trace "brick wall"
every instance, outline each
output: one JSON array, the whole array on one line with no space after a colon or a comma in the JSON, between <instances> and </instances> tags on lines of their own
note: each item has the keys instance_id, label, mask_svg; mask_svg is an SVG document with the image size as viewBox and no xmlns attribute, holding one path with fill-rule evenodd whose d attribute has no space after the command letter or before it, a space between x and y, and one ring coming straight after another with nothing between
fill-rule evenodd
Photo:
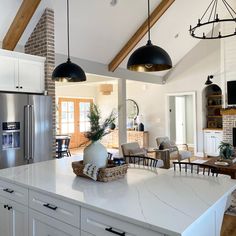
<instances>
[{"instance_id":1,"label":"brick wall","mask_svg":"<svg viewBox=\"0 0 236 236\"><path fill-rule=\"evenodd\" d=\"M45 10L36 26L28 40L25 46L25 53L33 55L41 56L46 58L45 65L45 89L48 93L48 95L52 97L53 111L53 134L55 138L56 115L55 110L55 82L51 78L52 73L55 66L55 59L54 26L54 11L50 9L45 9ZM54 150L53 154L55 154L55 141L54 144Z\"/></svg>"},{"instance_id":2,"label":"brick wall","mask_svg":"<svg viewBox=\"0 0 236 236\"><path fill-rule=\"evenodd\" d=\"M233 127L235 127L236 117L236 115L223 115L223 140L224 142L228 142L232 144L233 142L233 137L232 135Z\"/></svg>"}]
</instances>

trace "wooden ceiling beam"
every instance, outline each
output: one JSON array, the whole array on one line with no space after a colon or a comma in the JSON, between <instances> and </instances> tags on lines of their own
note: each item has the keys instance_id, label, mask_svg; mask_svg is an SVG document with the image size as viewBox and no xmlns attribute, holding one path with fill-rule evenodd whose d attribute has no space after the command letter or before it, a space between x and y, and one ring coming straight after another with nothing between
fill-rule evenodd
<instances>
[{"instance_id":1,"label":"wooden ceiling beam","mask_svg":"<svg viewBox=\"0 0 236 236\"><path fill-rule=\"evenodd\" d=\"M41 1L42 0L23 0L23 1L11 25L8 31L3 40L2 48L5 49L10 50L14 50L21 37L25 30L32 17L38 6Z\"/></svg>"},{"instance_id":2,"label":"wooden ceiling beam","mask_svg":"<svg viewBox=\"0 0 236 236\"><path fill-rule=\"evenodd\" d=\"M148 18L139 28L129 40L125 45L108 65L108 70L114 72L115 70L122 62L133 49L146 34L148 31ZM161 17L173 3L176 0L162 0L162 1L154 10L151 14L150 17L150 27L152 27Z\"/></svg>"}]
</instances>

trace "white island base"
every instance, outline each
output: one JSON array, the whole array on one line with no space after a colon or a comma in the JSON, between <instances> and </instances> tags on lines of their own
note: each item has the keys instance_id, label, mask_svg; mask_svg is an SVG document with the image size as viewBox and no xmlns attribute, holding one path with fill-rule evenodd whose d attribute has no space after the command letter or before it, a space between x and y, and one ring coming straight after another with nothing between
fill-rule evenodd
<instances>
[{"instance_id":1,"label":"white island base","mask_svg":"<svg viewBox=\"0 0 236 236\"><path fill-rule=\"evenodd\" d=\"M137 168L129 168L126 178L107 183L96 182L75 176L72 171L71 164L75 159L65 158L63 159L50 161L23 166L0 170L0 235L9 236L105 236L119 235L124 236L175 236L179 235L186 236L220 236L220 230L227 200L231 193L236 187L236 181L231 179L227 176L220 176L216 177L182 173L161 169L154 171Z\"/></svg>"}]
</instances>

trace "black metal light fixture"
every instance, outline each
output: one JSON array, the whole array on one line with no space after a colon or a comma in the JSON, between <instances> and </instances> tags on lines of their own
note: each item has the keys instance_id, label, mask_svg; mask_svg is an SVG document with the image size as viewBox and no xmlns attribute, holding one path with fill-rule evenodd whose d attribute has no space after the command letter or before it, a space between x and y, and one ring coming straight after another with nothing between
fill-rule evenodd
<instances>
[{"instance_id":1,"label":"black metal light fixture","mask_svg":"<svg viewBox=\"0 0 236 236\"><path fill-rule=\"evenodd\" d=\"M55 68L52 74L52 78L54 81L65 82L79 82L86 81L86 77L85 73L81 67L76 64L71 62L70 57L70 44L69 25L69 0L67 0L67 29L68 49L68 58L66 62L59 65Z\"/></svg>"},{"instance_id":2,"label":"black metal light fixture","mask_svg":"<svg viewBox=\"0 0 236 236\"><path fill-rule=\"evenodd\" d=\"M172 68L172 62L170 57L167 52L163 49L157 46L152 44L150 37L150 0L148 0L148 40L146 45L139 48L134 51L131 55L128 61L127 65L127 69L134 71L143 72L150 72L167 70L171 68Z\"/></svg>"},{"instance_id":3,"label":"black metal light fixture","mask_svg":"<svg viewBox=\"0 0 236 236\"><path fill-rule=\"evenodd\" d=\"M202 39L217 39L229 37L234 36L236 36L236 13L235 11L226 0L221 0L226 9L229 14L229 18L224 18L220 19L219 17L218 10L219 0L211 0L211 2L201 18L198 21L197 25L193 27L190 24L190 29L189 31L191 36L195 38ZM233 32L223 34L220 30L216 32L215 25L221 22L228 23L235 23L235 27L233 27ZM210 32L208 35L208 32L197 33L197 30L206 26L208 26L207 25L212 27Z\"/></svg>"},{"instance_id":4,"label":"black metal light fixture","mask_svg":"<svg viewBox=\"0 0 236 236\"><path fill-rule=\"evenodd\" d=\"M206 80L205 85L211 85L213 82L210 80L213 79L214 76L213 75L209 75L207 78L207 82Z\"/></svg>"}]
</instances>

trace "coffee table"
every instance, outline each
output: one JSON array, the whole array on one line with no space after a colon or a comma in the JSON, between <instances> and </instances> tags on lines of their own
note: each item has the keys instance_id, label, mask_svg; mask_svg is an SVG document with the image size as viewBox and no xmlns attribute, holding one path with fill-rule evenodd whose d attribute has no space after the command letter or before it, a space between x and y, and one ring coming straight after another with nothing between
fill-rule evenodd
<instances>
[{"instance_id":1,"label":"coffee table","mask_svg":"<svg viewBox=\"0 0 236 236\"><path fill-rule=\"evenodd\" d=\"M216 167L218 170L220 175L221 174L230 175L232 179L236 179L236 163L233 163L227 166L223 166L217 165L214 163L219 159L217 158L209 158L209 160L203 164L207 164L205 165Z\"/></svg>"}]
</instances>

